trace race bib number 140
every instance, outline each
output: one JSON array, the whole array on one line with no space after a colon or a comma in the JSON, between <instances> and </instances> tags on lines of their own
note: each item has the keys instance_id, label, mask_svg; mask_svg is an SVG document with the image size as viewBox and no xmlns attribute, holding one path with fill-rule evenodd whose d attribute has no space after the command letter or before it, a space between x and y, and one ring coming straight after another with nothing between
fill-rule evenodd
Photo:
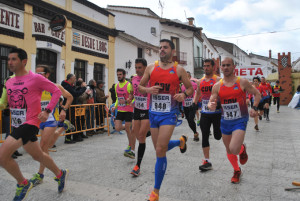
<instances>
[{"instance_id":1,"label":"race bib number 140","mask_svg":"<svg viewBox=\"0 0 300 201\"><path fill-rule=\"evenodd\" d=\"M170 112L171 110L171 95L169 94L159 94L157 95L152 95L152 98L151 111L158 112Z\"/></svg>"}]
</instances>

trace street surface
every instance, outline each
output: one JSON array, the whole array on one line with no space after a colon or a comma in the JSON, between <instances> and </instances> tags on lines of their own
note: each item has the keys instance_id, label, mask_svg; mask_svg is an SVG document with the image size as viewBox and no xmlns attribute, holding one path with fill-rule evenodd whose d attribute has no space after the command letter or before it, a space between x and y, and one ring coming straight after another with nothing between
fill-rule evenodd
<instances>
[{"instance_id":1,"label":"street surface","mask_svg":"<svg viewBox=\"0 0 300 201\"><path fill-rule=\"evenodd\" d=\"M270 123L264 119L258 123L260 132L255 132L253 118L249 121L245 140L249 157L248 163L241 167L243 172L241 184L231 184L230 181L233 174L233 169L226 156L225 149L222 141L217 141L210 137L211 150L210 154L213 170L203 173L199 171L199 166L203 157L201 145L201 136L199 142L194 142L192 133L185 118L182 125L175 129L172 139L178 139L183 133L189 136L187 153L180 154L179 148L175 148L167 153L168 166L160 192L160 201L217 201L277 201L300 200L300 191L288 192L283 189L292 186L292 181L296 180L300 181L300 111L283 106L277 114L273 105L270 111ZM123 156L123 152L128 142L126 134L113 134L108 137L106 133L90 137L82 142L70 145L63 143L63 136L57 141L57 152L49 153L60 168L69 168L70 172L66 190L61 194L57 194L57 184L53 179L54 175L49 170L45 170L45 178L42 184L32 189L26 199L32 201L52 201L56 200L71 201L143 201L147 199L154 185L154 170L156 158L151 138L147 138L147 145L145 155L141 167L141 175L136 178L129 174L137 161ZM0 201L13 200L16 182L4 169L0 168ZM38 171L38 163L32 160L32 158L21 149L19 151L25 155L16 159L22 171L28 179ZM200 134L200 127L196 128Z\"/></svg>"}]
</instances>

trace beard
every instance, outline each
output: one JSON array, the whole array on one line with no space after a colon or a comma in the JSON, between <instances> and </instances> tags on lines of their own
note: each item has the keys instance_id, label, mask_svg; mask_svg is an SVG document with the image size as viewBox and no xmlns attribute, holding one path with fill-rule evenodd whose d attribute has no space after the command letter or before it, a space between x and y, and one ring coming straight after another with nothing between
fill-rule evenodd
<instances>
[{"instance_id":1,"label":"beard","mask_svg":"<svg viewBox=\"0 0 300 201\"><path fill-rule=\"evenodd\" d=\"M123 82L125 78L124 77L122 78L118 78L119 83L120 82Z\"/></svg>"},{"instance_id":2,"label":"beard","mask_svg":"<svg viewBox=\"0 0 300 201\"><path fill-rule=\"evenodd\" d=\"M166 52L164 56L160 56L160 61L163 62L169 62L170 57L171 59L171 54L166 54Z\"/></svg>"}]
</instances>

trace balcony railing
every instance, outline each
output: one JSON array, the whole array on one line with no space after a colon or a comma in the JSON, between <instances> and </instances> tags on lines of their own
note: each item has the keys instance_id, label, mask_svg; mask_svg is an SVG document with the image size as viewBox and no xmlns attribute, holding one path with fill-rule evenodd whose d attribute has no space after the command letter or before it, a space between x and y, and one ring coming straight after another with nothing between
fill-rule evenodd
<instances>
[{"instance_id":1,"label":"balcony railing","mask_svg":"<svg viewBox=\"0 0 300 201\"><path fill-rule=\"evenodd\" d=\"M186 52L182 52L176 51L175 57L174 55L173 57L173 61L177 61L179 64L186 65L187 63L187 54Z\"/></svg>"},{"instance_id":2,"label":"balcony railing","mask_svg":"<svg viewBox=\"0 0 300 201\"><path fill-rule=\"evenodd\" d=\"M202 68L203 66L203 58L201 57L194 57L194 68Z\"/></svg>"}]
</instances>

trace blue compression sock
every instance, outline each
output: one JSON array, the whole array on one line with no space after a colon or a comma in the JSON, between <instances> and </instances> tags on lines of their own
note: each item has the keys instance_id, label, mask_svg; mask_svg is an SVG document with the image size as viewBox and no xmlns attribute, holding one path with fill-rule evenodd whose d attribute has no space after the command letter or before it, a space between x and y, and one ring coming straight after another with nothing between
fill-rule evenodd
<instances>
[{"instance_id":1,"label":"blue compression sock","mask_svg":"<svg viewBox=\"0 0 300 201\"><path fill-rule=\"evenodd\" d=\"M180 145L180 140L170 140L168 146L168 151L174 148L175 147Z\"/></svg>"},{"instance_id":2,"label":"blue compression sock","mask_svg":"<svg viewBox=\"0 0 300 201\"><path fill-rule=\"evenodd\" d=\"M165 157L160 157L162 158L157 157L157 159L155 167L155 183L154 188L156 189L160 189L160 187L162 183L166 170L167 166L167 158Z\"/></svg>"}]
</instances>

